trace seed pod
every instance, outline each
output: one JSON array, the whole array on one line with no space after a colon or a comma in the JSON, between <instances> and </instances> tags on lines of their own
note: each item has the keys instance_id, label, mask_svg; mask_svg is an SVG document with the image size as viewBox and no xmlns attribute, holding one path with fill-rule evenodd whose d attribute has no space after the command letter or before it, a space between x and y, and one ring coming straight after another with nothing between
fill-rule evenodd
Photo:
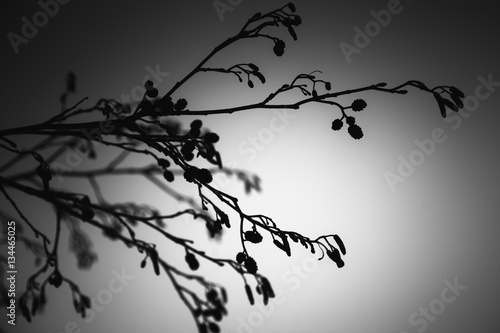
<instances>
[{"instance_id":1,"label":"seed pod","mask_svg":"<svg viewBox=\"0 0 500 333\"><path fill-rule=\"evenodd\" d=\"M352 138L356 139L357 140L361 139L363 136L362 128L355 124L348 126L348 132Z\"/></svg>"},{"instance_id":2,"label":"seed pod","mask_svg":"<svg viewBox=\"0 0 500 333\"><path fill-rule=\"evenodd\" d=\"M443 98L442 101L446 107L447 107L453 111L458 113L459 109L457 106L447 99Z\"/></svg>"},{"instance_id":3,"label":"seed pod","mask_svg":"<svg viewBox=\"0 0 500 333\"><path fill-rule=\"evenodd\" d=\"M220 222L226 226L228 228L230 228L230 222L228 217L225 213L221 211L221 212L218 213L220 218Z\"/></svg>"},{"instance_id":4,"label":"seed pod","mask_svg":"<svg viewBox=\"0 0 500 333\"><path fill-rule=\"evenodd\" d=\"M364 100L360 99L355 99L357 100L354 100L351 106L352 110L356 112L363 110L367 105L367 104Z\"/></svg>"},{"instance_id":5,"label":"seed pod","mask_svg":"<svg viewBox=\"0 0 500 333\"><path fill-rule=\"evenodd\" d=\"M214 289L209 289L206 293L206 297L211 303L215 303L218 299L218 294L216 290Z\"/></svg>"},{"instance_id":6,"label":"seed pod","mask_svg":"<svg viewBox=\"0 0 500 333\"><path fill-rule=\"evenodd\" d=\"M263 84L267 81L266 80L263 74L257 71L253 73L256 77L258 77L262 84Z\"/></svg>"},{"instance_id":7,"label":"seed pod","mask_svg":"<svg viewBox=\"0 0 500 333\"><path fill-rule=\"evenodd\" d=\"M163 177L169 182L173 182L175 178L173 173L169 170L165 170L163 174Z\"/></svg>"},{"instance_id":8,"label":"seed pod","mask_svg":"<svg viewBox=\"0 0 500 333\"><path fill-rule=\"evenodd\" d=\"M263 238L261 234L256 231L246 231L245 234L245 238L246 240L255 244L259 243L261 242Z\"/></svg>"},{"instance_id":9,"label":"seed pod","mask_svg":"<svg viewBox=\"0 0 500 333\"><path fill-rule=\"evenodd\" d=\"M61 273L57 270L56 269L49 279L49 284L53 285L54 287L58 288L61 286L62 282L62 277Z\"/></svg>"},{"instance_id":10,"label":"seed pod","mask_svg":"<svg viewBox=\"0 0 500 333\"><path fill-rule=\"evenodd\" d=\"M84 209L81 216L84 221L88 221L92 220L92 219L95 215L95 213L90 209Z\"/></svg>"},{"instance_id":11,"label":"seed pod","mask_svg":"<svg viewBox=\"0 0 500 333\"><path fill-rule=\"evenodd\" d=\"M338 268L340 268L344 266L344 263L342 259L338 250L336 249L332 250L334 251L328 250L327 249L327 254L329 258L337 264Z\"/></svg>"},{"instance_id":12,"label":"seed pod","mask_svg":"<svg viewBox=\"0 0 500 333\"><path fill-rule=\"evenodd\" d=\"M158 163L159 166L163 168L167 168L172 164L166 159L164 159L160 158L157 163Z\"/></svg>"},{"instance_id":13,"label":"seed pod","mask_svg":"<svg viewBox=\"0 0 500 333\"><path fill-rule=\"evenodd\" d=\"M440 112L443 118L446 118L447 115L446 114L445 103L444 105L443 100L440 94L435 92L433 94L437 102L440 109Z\"/></svg>"},{"instance_id":14,"label":"seed pod","mask_svg":"<svg viewBox=\"0 0 500 333\"><path fill-rule=\"evenodd\" d=\"M220 332L220 328L217 324L213 322L209 322L208 326L210 331L213 333L218 333Z\"/></svg>"},{"instance_id":15,"label":"seed pod","mask_svg":"<svg viewBox=\"0 0 500 333\"><path fill-rule=\"evenodd\" d=\"M245 284L245 289L247 296L248 299L251 305L254 305L254 299L252 291L249 285L247 284Z\"/></svg>"},{"instance_id":16,"label":"seed pod","mask_svg":"<svg viewBox=\"0 0 500 333\"><path fill-rule=\"evenodd\" d=\"M85 295L81 295L81 302L84 306L85 307L89 309L90 309L92 305L91 306L91 301L89 297Z\"/></svg>"},{"instance_id":17,"label":"seed pod","mask_svg":"<svg viewBox=\"0 0 500 333\"><path fill-rule=\"evenodd\" d=\"M461 98L464 98L465 96L463 92L457 88L452 86L451 88L450 86L450 92L451 90L452 94L454 94Z\"/></svg>"},{"instance_id":18,"label":"seed pod","mask_svg":"<svg viewBox=\"0 0 500 333\"><path fill-rule=\"evenodd\" d=\"M252 63L249 63L248 65L252 70L253 71L259 71L259 67L256 65Z\"/></svg>"},{"instance_id":19,"label":"seed pod","mask_svg":"<svg viewBox=\"0 0 500 333\"><path fill-rule=\"evenodd\" d=\"M273 290L271 285L268 279L264 277L263 276L261 280L262 282L262 288L266 290L267 290L268 294L269 294L270 298L274 298L275 296L274 290Z\"/></svg>"},{"instance_id":20,"label":"seed pod","mask_svg":"<svg viewBox=\"0 0 500 333\"><path fill-rule=\"evenodd\" d=\"M288 28L287 28L289 33L292 37L295 42L297 39L297 35L294 29L292 28L294 27L288 26Z\"/></svg>"},{"instance_id":21,"label":"seed pod","mask_svg":"<svg viewBox=\"0 0 500 333\"><path fill-rule=\"evenodd\" d=\"M219 137L216 133L210 132L209 132L204 135L204 140L211 143L215 143L219 141L220 138Z\"/></svg>"},{"instance_id":22,"label":"seed pod","mask_svg":"<svg viewBox=\"0 0 500 333\"><path fill-rule=\"evenodd\" d=\"M212 174L211 173L208 169L203 168L201 169L196 169L196 177L200 182L205 183L207 184L212 182L213 178Z\"/></svg>"},{"instance_id":23,"label":"seed pod","mask_svg":"<svg viewBox=\"0 0 500 333\"><path fill-rule=\"evenodd\" d=\"M187 102L184 98L180 98L175 104L174 107L176 111L182 111L186 108L188 103Z\"/></svg>"},{"instance_id":24,"label":"seed pod","mask_svg":"<svg viewBox=\"0 0 500 333\"><path fill-rule=\"evenodd\" d=\"M144 84L144 87L148 90L153 89L153 85L154 85L152 81L151 80L147 80Z\"/></svg>"},{"instance_id":25,"label":"seed pod","mask_svg":"<svg viewBox=\"0 0 500 333\"><path fill-rule=\"evenodd\" d=\"M157 89L155 88L151 88L153 89L147 89L146 94L148 97L153 98L157 97L159 93Z\"/></svg>"},{"instance_id":26,"label":"seed pod","mask_svg":"<svg viewBox=\"0 0 500 333\"><path fill-rule=\"evenodd\" d=\"M186 181L191 183L194 182L196 176L194 167L189 167L184 173L184 177Z\"/></svg>"},{"instance_id":27,"label":"seed pod","mask_svg":"<svg viewBox=\"0 0 500 333\"><path fill-rule=\"evenodd\" d=\"M225 288L221 287L221 293L222 299L224 303L227 303L228 299L227 292Z\"/></svg>"},{"instance_id":28,"label":"seed pod","mask_svg":"<svg viewBox=\"0 0 500 333\"><path fill-rule=\"evenodd\" d=\"M241 264L245 261L246 257L246 254L243 252L239 252L236 257L236 261L240 264Z\"/></svg>"},{"instance_id":29,"label":"seed pod","mask_svg":"<svg viewBox=\"0 0 500 333\"><path fill-rule=\"evenodd\" d=\"M189 252L188 252L185 257L185 259L189 266L191 270L195 271L196 270L199 268L199 263L194 254Z\"/></svg>"},{"instance_id":30,"label":"seed pod","mask_svg":"<svg viewBox=\"0 0 500 333\"><path fill-rule=\"evenodd\" d=\"M190 127L191 129L195 128L199 129L201 128L203 123L202 122L201 120L197 119L196 119L191 122Z\"/></svg>"},{"instance_id":31,"label":"seed pod","mask_svg":"<svg viewBox=\"0 0 500 333\"><path fill-rule=\"evenodd\" d=\"M156 250L151 250L150 252L150 256L155 274L158 276L160 273L158 253L157 254Z\"/></svg>"},{"instance_id":32,"label":"seed pod","mask_svg":"<svg viewBox=\"0 0 500 333\"><path fill-rule=\"evenodd\" d=\"M40 305L38 297L34 296L32 302L31 316L35 316Z\"/></svg>"},{"instance_id":33,"label":"seed pod","mask_svg":"<svg viewBox=\"0 0 500 333\"><path fill-rule=\"evenodd\" d=\"M250 274L254 274L257 272L258 268L257 264L253 258L251 257L247 257L244 263L245 267Z\"/></svg>"},{"instance_id":34,"label":"seed pod","mask_svg":"<svg viewBox=\"0 0 500 333\"><path fill-rule=\"evenodd\" d=\"M459 96L455 94L451 94L451 97L453 101L457 106L457 107L461 109L462 108L464 107L463 101L461 100Z\"/></svg>"},{"instance_id":35,"label":"seed pod","mask_svg":"<svg viewBox=\"0 0 500 333\"><path fill-rule=\"evenodd\" d=\"M342 254L345 255L346 253L346 249L343 243L343 242L340 237L336 234L334 235L334 239L338 245Z\"/></svg>"}]
</instances>

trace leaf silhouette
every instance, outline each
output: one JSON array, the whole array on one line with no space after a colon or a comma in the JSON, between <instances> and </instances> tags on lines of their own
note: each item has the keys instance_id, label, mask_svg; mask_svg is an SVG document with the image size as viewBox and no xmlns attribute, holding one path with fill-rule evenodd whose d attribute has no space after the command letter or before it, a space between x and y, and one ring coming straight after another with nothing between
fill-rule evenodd
<instances>
[{"instance_id":1,"label":"leaf silhouette","mask_svg":"<svg viewBox=\"0 0 500 333\"><path fill-rule=\"evenodd\" d=\"M280 233L280 236L282 240L282 242L280 242L276 239L274 239L273 243L279 248L283 251L289 256L291 256L291 252L289 244L287 237L285 233Z\"/></svg>"},{"instance_id":2,"label":"leaf silhouette","mask_svg":"<svg viewBox=\"0 0 500 333\"><path fill-rule=\"evenodd\" d=\"M463 102L459 96L455 94L451 94L451 97L453 101L457 106L460 109L464 107L464 106Z\"/></svg>"},{"instance_id":3,"label":"leaf silhouette","mask_svg":"<svg viewBox=\"0 0 500 333\"><path fill-rule=\"evenodd\" d=\"M253 304L255 303L252 291L249 285L247 284L245 284L245 291L248 299L251 305L255 305Z\"/></svg>"},{"instance_id":4,"label":"leaf silhouette","mask_svg":"<svg viewBox=\"0 0 500 333\"><path fill-rule=\"evenodd\" d=\"M451 92L456 95L461 98L465 98L465 94L460 90L457 88L453 86L451 87L450 88Z\"/></svg>"},{"instance_id":5,"label":"leaf silhouette","mask_svg":"<svg viewBox=\"0 0 500 333\"><path fill-rule=\"evenodd\" d=\"M288 27L288 31L292 37L295 42L297 39L297 35L293 27L289 26Z\"/></svg>"},{"instance_id":6,"label":"leaf silhouette","mask_svg":"<svg viewBox=\"0 0 500 333\"><path fill-rule=\"evenodd\" d=\"M450 109L455 112L458 112L459 110L459 108L454 104L450 101L448 99L442 98L442 101L444 105Z\"/></svg>"},{"instance_id":7,"label":"leaf silhouette","mask_svg":"<svg viewBox=\"0 0 500 333\"><path fill-rule=\"evenodd\" d=\"M434 92L433 94L438 104L440 111L441 114L443 118L446 118L447 114L446 113L445 102L444 104L443 99L439 93Z\"/></svg>"},{"instance_id":8,"label":"leaf silhouette","mask_svg":"<svg viewBox=\"0 0 500 333\"><path fill-rule=\"evenodd\" d=\"M342 254L345 255L346 253L346 249L342 240L336 233L334 236L334 239L338 245Z\"/></svg>"}]
</instances>

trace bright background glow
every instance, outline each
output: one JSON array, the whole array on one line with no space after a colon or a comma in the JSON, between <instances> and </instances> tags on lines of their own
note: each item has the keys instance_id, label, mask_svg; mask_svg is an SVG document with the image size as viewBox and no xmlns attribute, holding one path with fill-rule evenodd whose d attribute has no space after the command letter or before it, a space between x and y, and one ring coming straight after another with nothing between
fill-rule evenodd
<instances>
[{"instance_id":1,"label":"bright background glow","mask_svg":"<svg viewBox=\"0 0 500 333\"><path fill-rule=\"evenodd\" d=\"M226 161L257 173L263 180L263 193L245 196L241 184L234 181L224 189L241 198L241 206L248 212L268 214L285 230L296 230L312 237L337 232L347 244L346 267L340 270L331 262L311 260L310 252L296 245L290 259L268 242L251 248L261 270L282 293L282 302L264 310L248 305L240 279L228 269L217 270L207 264L200 272L228 287L230 315L222 321L222 332L417 332L408 322L409 315L439 297L446 279L469 286L434 322L430 322L426 332L452 332L493 331L498 328L499 291L498 237L499 233L497 120L498 92L493 93L455 129L441 118L433 97L412 89L406 96L369 93L350 96L342 101L348 104L354 98L365 98L369 107L356 118L366 134L362 141L353 141L344 130L337 134L330 129L331 121L337 117L338 110L311 105L292 112L296 117L252 158L238 147L267 128L275 115L266 110L203 119L205 125L221 135L218 147ZM467 95L474 95L479 75L499 80L496 11L491 1L477 1L473 3L401 1L402 10L348 65L338 45L342 41L353 44L354 29L374 20L369 11L387 9L387 1L343 2L295 0L304 24L298 28L298 42L283 34L287 46L284 57L275 58L270 41L245 41L224 52L212 63L215 67L241 62L256 62L269 81L252 90L228 76L209 74L196 76L176 97L187 97L190 109L209 108L255 102L298 74L320 69L337 90L385 81L392 86L414 78L431 86L449 84L460 87ZM1 128L41 122L59 110L58 100L68 69L78 74L78 98L90 96L89 104L101 97L119 97L141 83L147 66L171 73L158 87L165 93L220 42L237 32L245 20L258 11L265 12L286 3L277 1L243 1L220 21L210 1L74 2L61 6L59 13L14 55L6 37L1 45L4 58L2 77L4 92ZM95 232L99 261L91 272L80 272L69 254L64 269L93 297L112 279L111 269L124 269L136 278L88 324L74 313L68 290L50 290L48 310L29 327L21 318L13 332L63 332L66 322L75 321L82 332L194 332L194 323L165 276L155 277L150 268L141 271L139 263L142 257L118 244L98 241L103 238ZM406 158L417 148L413 140L429 139L434 128L442 128L448 139L403 183L398 183L393 193L384 179L385 171L396 172L399 154ZM106 183L105 194L113 199L148 203L170 213L176 209L175 203L134 178ZM172 222L169 228L194 237L214 256L231 257L239 250L234 227L221 245L204 240L204 226L179 220ZM30 17L41 8L33 1L29 4L17 3L2 15L3 33L20 32L22 16ZM22 202L41 225L52 223L49 210ZM188 267L176 257L180 252L158 237L158 243L180 267ZM68 181L64 185L73 190L88 190L88 186ZM26 278L32 261L24 261ZM259 324L241 328L241 321Z\"/></svg>"}]
</instances>

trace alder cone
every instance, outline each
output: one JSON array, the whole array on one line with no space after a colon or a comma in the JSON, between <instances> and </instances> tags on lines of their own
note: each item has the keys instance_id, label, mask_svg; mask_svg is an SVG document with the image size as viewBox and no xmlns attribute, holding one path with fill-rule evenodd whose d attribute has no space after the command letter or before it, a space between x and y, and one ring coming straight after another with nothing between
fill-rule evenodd
<instances>
[{"instance_id":1,"label":"alder cone","mask_svg":"<svg viewBox=\"0 0 500 333\"><path fill-rule=\"evenodd\" d=\"M257 264L253 258L251 257L247 257L244 262L245 267L249 273L254 274L256 273L258 269Z\"/></svg>"}]
</instances>

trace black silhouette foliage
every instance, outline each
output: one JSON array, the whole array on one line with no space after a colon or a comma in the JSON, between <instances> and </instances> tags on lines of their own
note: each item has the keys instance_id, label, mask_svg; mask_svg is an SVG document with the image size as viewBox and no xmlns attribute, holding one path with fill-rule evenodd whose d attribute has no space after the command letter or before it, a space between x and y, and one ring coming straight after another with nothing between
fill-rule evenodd
<instances>
[{"instance_id":1,"label":"black silhouette foliage","mask_svg":"<svg viewBox=\"0 0 500 333\"><path fill-rule=\"evenodd\" d=\"M213 181L215 173L223 173L242 182L246 193L261 190L261 179L248 171L226 168L216 145L220 139L219 134L204 127L201 119L193 119L187 129L176 118L228 114L256 109L299 109L303 104L316 103L330 105L337 114L332 117L331 130L340 132L345 126L349 135L357 141L365 136L354 115L369 111L369 103L357 97L347 107L338 102L338 98L370 91L392 94L407 94L406 87L413 87L429 93L436 99L442 117L446 117L447 109L457 112L463 105L464 93L452 86L440 86L430 89L421 82L412 80L390 89L384 82L349 90L333 91L331 82L322 79L322 72L315 70L308 74L299 74L289 82L280 86L259 103L208 110L189 110L187 98L174 96L179 88L196 74L208 72L233 75L252 89L257 81L264 86L267 81L261 69L254 63L242 63L223 68L210 67L208 63L219 51L241 40L256 38L271 40L273 53L280 57L285 54L286 42L272 35L268 30L283 27L295 41L298 37L296 29L302 22L293 3L265 14L257 13L248 20L239 33L220 44L195 68L166 92L160 92L152 81L146 81L143 99L135 106L102 97L94 106L83 108L84 98L70 108L66 106L69 96L77 93L76 75L71 72L67 74L65 92L60 96L62 111L43 123L16 128L0 130L0 148L13 156L0 164L0 192L19 219L18 238L35 257L35 271L28 279L26 290L20 293L18 301L19 313L29 322L33 316L42 313L47 303L47 290L67 284L70 288L75 311L84 317L91 306L90 298L70 279L65 276L65 269L58 264L58 252L61 224L66 225L70 232L69 247L81 269L91 269L98 257L84 228L98 228L109 241L122 243L126 248L136 250L145 257L137 265L171 281L179 297L191 314L199 332L220 332L218 324L227 313L227 294L224 287L193 273L207 262L231 268L242 280L249 303L255 304L254 289L266 305L275 294L269 280L260 273L257 261L246 246L271 240L276 247L289 257L300 246L323 259L326 255L339 269L345 265L346 247L338 234L310 238L296 232L284 230L269 216L250 214L242 210L236 198L216 188ZM166 214L145 204L127 202L112 203L103 195L97 178L137 174L172 198L188 205L188 209ZM236 225L239 232L241 249L227 258L210 257L188 239L181 238L168 231L168 222L186 215L205 224L209 238L222 239L224 230ZM11 191L17 191L46 202L54 211L55 236L51 238L40 230L23 212L21 205L11 195ZM99 161L101 156L94 146L98 143L116 151L116 156L107 165L84 170L56 167L55 161L68 149L77 149L86 153L89 159ZM176 267L169 263L153 243L138 237L133 229L139 226L144 226L159 234L171 245L185 248L185 267ZM92 191L81 193L58 187L54 181L56 177L79 178L89 182ZM29 149L18 148L15 137L40 134L46 138ZM291 91L300 91L305 98L286 104L274 104L275 97ZM175 185L183 181L197 189L198 195L193 197L178 192ZM32 170L6 176L22 159L34 166ZM150 165L128 167L124 162L128 156L139 156ZM0 305L6 305L6 288L3 281L0 285ZM96 120L89 122L76 122L77 116L90 113ZM0 219L13 220L12 215L1 204ZM187 281L193 281L201 286L205 293L190 289ZM0 275L5 275L7 259L0 256ZM99 129L104 121L110 130L103 133ZM235 221L230 218L229 211L239 217ZM4 236L0 244L7 242Z\"/></svg>"}]
</instances>

